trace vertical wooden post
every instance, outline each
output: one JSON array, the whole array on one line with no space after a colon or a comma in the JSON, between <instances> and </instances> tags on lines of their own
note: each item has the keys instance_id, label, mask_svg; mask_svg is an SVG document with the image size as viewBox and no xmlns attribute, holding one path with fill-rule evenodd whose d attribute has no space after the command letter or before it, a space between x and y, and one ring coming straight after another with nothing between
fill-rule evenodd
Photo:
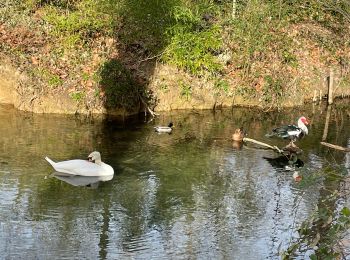
<instances>
[{"instance_id":1,"label":"vertical wooden post","mask_svg":"<svg viewBox=\"0 0 350 260\"><path fill-rule=\"evenodd\" d=\"M313 97L312 101L315 103L317 100L317 91L315 88Z\"/></svg>"},{"instance_id":2,"label":"vertical wooden post","mask_svg":"<svg viewBox=\"0 0 350 260\"><path fill-rule=\"evenodd\" d=\"M329 105L327 107L326 118L325 123L324 130L322 138L322 141L325 141L327 138L329 126L330 119L332 107L333 106Z\"/></svg>"},{"instance_id":3,"label":"vertical wooden post","mask_svg":"<svg viewBox=\"0 0 350 260\"><path fill-rule=\"evenodd\" d=\"M328 83L328 103L329 105L333 103L333 97L334 81L334 73L332 68L331 67L330 72Z\"/></svg>"},{"instance_id":4,"label":"vertical wooden post","mask_svg":"<svg viewBox=\"0 0 350 260\"><path fill-rule=\"evenodd\" d=\"M319 100L321 103L322 99L322 92L323 91L319 90Z\"/></svg>"}]
</instances>

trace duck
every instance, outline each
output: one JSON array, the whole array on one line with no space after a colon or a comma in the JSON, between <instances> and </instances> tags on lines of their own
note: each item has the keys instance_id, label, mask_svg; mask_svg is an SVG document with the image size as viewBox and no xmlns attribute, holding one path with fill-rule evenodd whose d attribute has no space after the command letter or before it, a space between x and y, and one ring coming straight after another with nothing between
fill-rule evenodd
<instances>
[{"instance_id":1,"label":"duck","mask_svg":"<svg viewBox=\"0 0 350 260\"><path fill-rule=\"evenodd\" d=\"M309 122L305 116L301 116L298 120L296 125L286 125L275 128L274 128L270 134L267 134L268 137L276 136L281 138L284 139L289 139L292 143L296 141L298 139L300 139L305 136L308 135L308 130L307 126Z\"/></svg>"},{"instance_id":2,"label":"duck","mask_svg":"<svg viewBox=\"0 0 350 260\"><path fill-rule=\"evenodd\" d=\"M155 131L159 133L171 133L173 129L173 123L171 122L167 125L169 126L158 126L154 127Z\"/></svg>"},{"instance_id":3,"label":"duck","mask_svg":"<svg viewBox=\"0 0 350 260\"><path fill-rule=\"evenodd\" d=\"M241 128L237 128L233 134L232 135L232 139L233 141L237 141L239 142L243 141L244 136L246 135L242 127Z\"/></svg>"},{"instance_id":4,"label":"duck","mask_svg":"<svg viewBox=\"0 0 350 260\"><path fill-rule=\"evenodd\" d=\"M90 153L87 160L78 159L68 160L59 162L55 162L48 157L45 157L46 161L53 167L56 172L64 173L69 175L82 176L104 176L113 175L114 171L112 167L101 160L101 154L97 151L93 151L95 152Z\"/></svg>"}]
</instances>

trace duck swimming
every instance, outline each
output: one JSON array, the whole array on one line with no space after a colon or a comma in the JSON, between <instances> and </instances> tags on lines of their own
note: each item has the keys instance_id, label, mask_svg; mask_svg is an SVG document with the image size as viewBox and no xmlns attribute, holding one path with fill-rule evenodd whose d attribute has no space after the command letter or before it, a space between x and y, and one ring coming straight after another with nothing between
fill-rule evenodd
<instances>
[{"instance_id":1,"label":"duck swimming","mask_svg":"<svg viewBox=\"0 0 350 260\"><path fill-rule=\"evenodd\" d=\"M285 139L290 139L292 143L293 142L303 137L308 134L308 130L307 126L310 122L306 119L307 118L303 116L299 118L297 122L297 126L295 125L286 125L275 128L272 131L272 133L266 135L269 137L276 136Z\"/></svg>"},{"instance_id":2,"label":"duck swimming","mask_svg":"<svg viewBox=\"0 0 350 260\"><path fill-rule=\"evenodd\" d=\"M155 131L159 133L171 133L173 129L173 123L171 122L167 125L169 126L160 126L154 127Z\"/></svg>"},{"instance_id":3,"label":"duck swimming","mask_svg":"<svg viewBox=\"0 0 350 260\"><path fill-rule=\"evenodd\" d=\"M57 172L64 173L71 175L86 176L105 176L114 174L113 168L109 165L101 161L101 156L99 152L95 151L88 156L88 160L84 160L78 159L56 162L52 161L50 158L46 157L45 158Z\"/></svg>"}]
</instances>

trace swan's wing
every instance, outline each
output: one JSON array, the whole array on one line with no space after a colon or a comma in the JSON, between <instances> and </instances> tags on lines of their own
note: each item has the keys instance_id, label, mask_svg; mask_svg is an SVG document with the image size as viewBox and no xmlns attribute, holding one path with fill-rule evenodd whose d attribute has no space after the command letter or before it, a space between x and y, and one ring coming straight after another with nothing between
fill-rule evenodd
<instances>
[{"instance_id":1,"label":"swan's wing","mask_svg":"<svg viewBox=\"0 0 350 260\"><path fill-rule=\"evenodd\" d=\"M63 161L61 162L55 163L54 167L56 171L74 175L87 176L94 176L103 175L104 173L104 169L100 166L94 163L83 160L76 159L76 160Z\"/></svg>"}]
</instances>

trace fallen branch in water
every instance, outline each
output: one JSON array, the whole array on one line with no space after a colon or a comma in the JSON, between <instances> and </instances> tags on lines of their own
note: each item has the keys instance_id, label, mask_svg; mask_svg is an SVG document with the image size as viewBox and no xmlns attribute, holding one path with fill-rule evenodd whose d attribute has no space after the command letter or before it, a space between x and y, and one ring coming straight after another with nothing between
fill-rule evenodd
<instances>
[{"instance_id":1,"label":"fallen branch in water","mask_svg":"<svg viewBox=\"0 0 350 260\"><path fill-rule=\"evenodd\" d=\"M259 141L249 138L245 138L247 137L243 138L243 142L249 142L257 144L273 150L278 152L279 153L283 153L283 150L279 149L277 146L273 146Z\"/></svg>"},{"instance_id":2,"label":"fallen branch in water","mask_svg":"<svg viewBox=\"0 0 350 260\"><path fill-rule=\"evenodd\" d=\"M139 95L139 99L140 99L145 108L145 113L146 115L146 110L147 110L149 114L153 117L158 116L158 114L151 110L148 105L141 96L142 95Z\"/></svg>"},{"instance_id":3,"label":"fallen branch in water","mask_svg":"<svg viewBox=\"0 0 350 260\"><path fill-rule=\"evenodd\" d=\"M332 144L324 142L321 142L322 145L338 150L346 152L350 152L350 148L348 148Z\"/></svg>"}]
</instances>

